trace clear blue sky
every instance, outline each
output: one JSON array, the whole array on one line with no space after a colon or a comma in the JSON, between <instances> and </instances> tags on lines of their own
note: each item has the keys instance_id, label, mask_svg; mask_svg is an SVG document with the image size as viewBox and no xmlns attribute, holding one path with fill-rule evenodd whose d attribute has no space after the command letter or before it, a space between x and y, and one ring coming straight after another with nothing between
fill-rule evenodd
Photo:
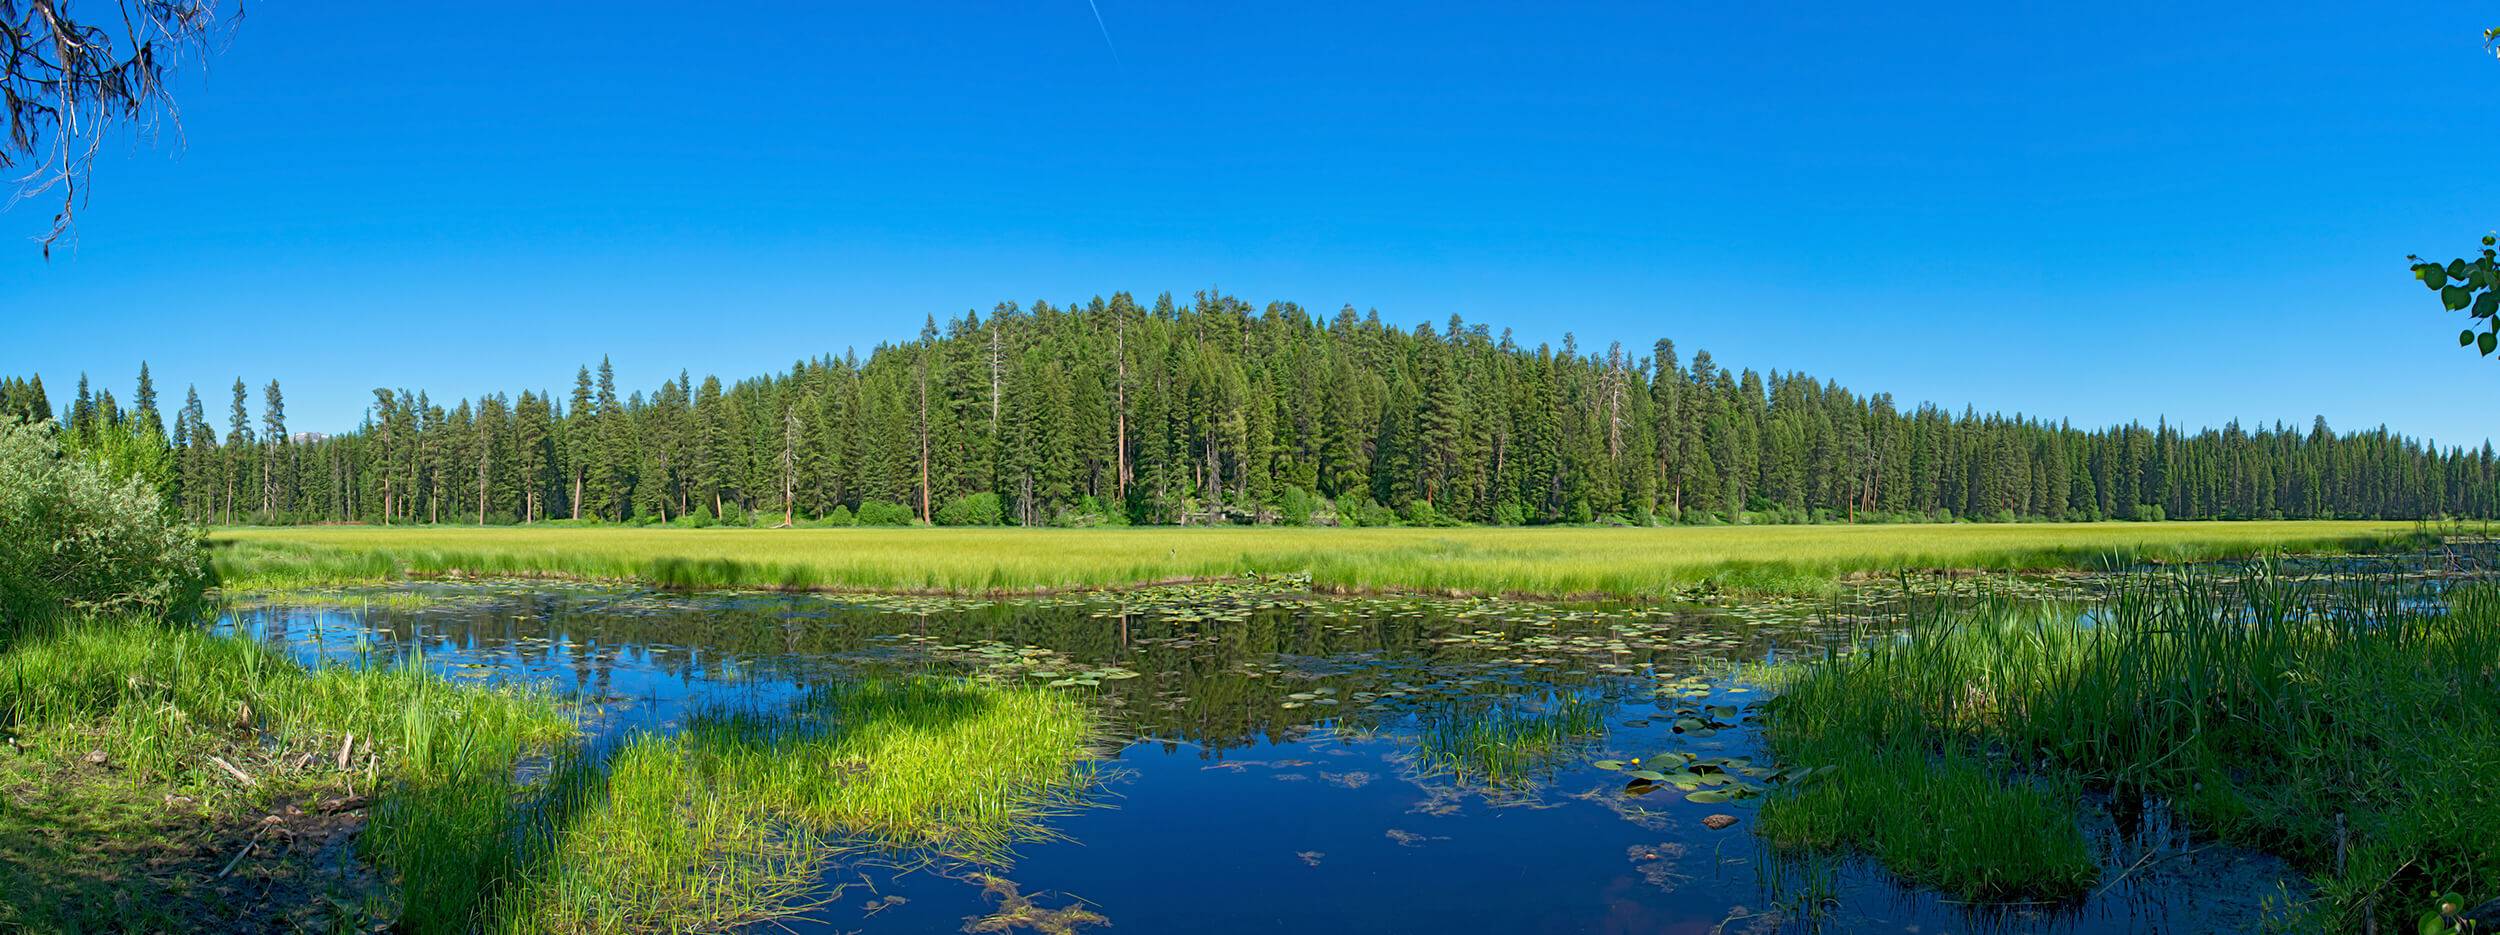
<instances>
[{"instance_id":1,"label":"clear blue sky","mask_svg":"<svg viewBox=\"0 0 2500 935\"><path fill-rule=\"evenodd\" d=\"M2489 435L2500 366L2453 347L2460 324L2406 275L2406 253L2458 254L2500 222L2500 63L2478 46L2500 7L2443 2L2392 13L2350 3L1975 5L1156 3L1098 0L1116 57L1085 2L688 5L632 2L462 5L255 1L226 54L185 82L181 146L116 145L99 166L74 249L46 264L30 242L50 214L40 202L0 215L0 372L39 372L62 401L82 369L123 394L145 358L172 407L194 382L216 412L232 379L283 381L296 429L350 429L376 384L454 395L567 385L576 364L610 354L627 386L648 388L683 367L734 378L915 333L922 318L1015 301L1208 288L1325 311L1350 303L1404 324L1462 314L1535 340L1674 340L1738 366L1803 370L1863 390L2099 423L2329 420L2477 444Z\"/></svg>"}]
</instances>

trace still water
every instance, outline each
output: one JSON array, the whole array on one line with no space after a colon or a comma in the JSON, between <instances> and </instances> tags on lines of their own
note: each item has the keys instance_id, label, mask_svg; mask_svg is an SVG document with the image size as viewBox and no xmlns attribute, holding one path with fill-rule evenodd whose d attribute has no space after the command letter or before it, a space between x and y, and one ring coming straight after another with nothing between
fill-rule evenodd
<instances>
[{"instance_id":1,"label":"still water","mask_svg":"<svg viewBox=\"0 0 2500 935\"><path fill-rule=\"evenodd\" d=\"M2189 836L2154 814L2121 828L2087 816L2108 866L2101 889L2076 905L1971 906L1898 885L1862 860L1780 858L1752 836L1753 799L1690 802L1676 789L1635 784L1596 763L1680 754L1756 789L1780 781L1753 724L1764 693L1744 683L1739 667L1845 646L1883 623L1880 597L1661 608L1494 601L1315 597L1285 585L1216 586L1005 601L722 593L713 595L484 582L336 592L316 604L236 605L221 624L329 663L413 656L455 679L528 681L580 699L593 743L672 728L707 710L774 710L816 683L886 672L944 672L1053 685L1091 700L1111 727L1092 804L1059 816L1007 866L921 865L906 873L872 858L838 867L822 881L820 906L777 926L803 932L1012 931L994 914L1025 899L1041 910L1081 908L1125 932L2206 932L2250 929L2301 886L2277 861ZM1501 739L1502 757L1451 755L1486 737Z\"/></svg>"}]
</instances>

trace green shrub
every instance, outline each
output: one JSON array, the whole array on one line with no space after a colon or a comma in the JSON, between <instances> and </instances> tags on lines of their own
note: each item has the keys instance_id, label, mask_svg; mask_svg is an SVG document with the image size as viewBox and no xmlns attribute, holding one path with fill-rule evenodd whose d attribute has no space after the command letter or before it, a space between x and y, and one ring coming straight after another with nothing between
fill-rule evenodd
<instances>
[{"instance_id":1,"label":"green shrub","mask_svg":"<svg viewBox=\"0 0 2500 935\"><path fill-rule=\"evenodd\" d=\"M855 515L857 526L913 526L915 519L913 512L903 504L882 500L869 500L861 503Z\"/></svg>"},{"instance_id":2,"label":"green shrub","mask_svg":"<svg viewBox=\"0 0 2500 935\"><path fill-rule=\"evenodd\" d=\"M1428 527L1455 525L1438 511L1430 501L1418 499L1408 501L1400 512L1400 518L1410 525Z\"/></svg>"},{"instance_id":3,"label":"green shrub","mask_svg":"<svg viewBox=\"0 0 2500 935\"><path fill-rule=\"evenodd\" d=\"M1526 511L1520 503L1514 500L1504 500L1495 506L1494 516L1495 524L1505 526L1517 526L1526 524Z\"/></svg>"},{"instance_id":4,"label":"green shrub","mask_svg":"<svg viewBox=\"0 0 2500 935\"><path fill-rule=\"evenodd\" d=\"M958 498L943 505L935 512L934 523L943 526L996 526L1004 523L1004 511L1001 499L996 493L984 491Z\"/></svg>"},{"instance_id":5,"label":"green shrub","mask_svg":"<svg viewBox=\"0 0 2500 935\"><path fill-rule=\"evenodd\" d=\"M1287 486L1278 503L1280 521L1286 526L1308 526L1316 509L1316 499L1307 491L1298 486Z\"/></svg>"},{"instance_id":6,"label":"green shrub","mask_svg":"<svg viewBox=\"0 0 2500 935\"><path fill-rule=\"evenodd\" d=\"M1337 512L1342 525L1357 527L1384 527L1396 525L1397 519L1395 513L1366 496L1350 495L1338 499Z\"/></svg>"},{"instance_id":7,"label":"green shrub","mask_svg":"<svg viewBox=\"0 0 2500 935\"><path fill-rule=\"evenodd\" d=\"M94 462L63 457L49 425L30 426L12 421L0 425L0 615L15 623L62 610L172 616L195 610L208 578L198 534L169 515L157 491L137 475L114 483Z\"/></svg>"},{"instance_id":8,"label":"green shrub","mask_svg":"<svg viewBox=\"0 0 2500 935\"><path fill-rule=\"evenodd\" d=\"M837 504L828 512L817 520L814 525L826 527L848 527L856 525L857 521L851 510L846 506Z\"/></svg>"}]
</instances>

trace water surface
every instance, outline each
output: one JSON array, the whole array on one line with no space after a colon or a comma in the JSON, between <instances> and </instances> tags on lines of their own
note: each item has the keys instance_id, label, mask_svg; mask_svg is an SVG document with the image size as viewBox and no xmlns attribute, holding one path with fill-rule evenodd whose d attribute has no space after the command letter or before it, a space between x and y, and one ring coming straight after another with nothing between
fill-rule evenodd
<instances>
[{"instance_id":1,"label":"water surface","mask_svg":"<svg viewBox=\"0 0 2500 935\"><path fill-rule=\"evenodd\" d=\"M1504 601L1322 598L1257 583L1012 601L713 594L489 583L416 585L331 594L320 604L237 605L223 624L328 663L412 656L458 679L532 681L584 699L593 743L671 729L710 709L776 710L814 683L886 672L942 672L1049 685L1090 698L1111 727L1096 804L1062 816L1007 867L939 863L903 873L874 858L843 865L824 878L821 905L782 926L801 932L1009 931L1001 906L1083 907L1129 932L1950 932L1954 931L2195 932L2243 930L2302 889L2279 862L2187 835L2157 813L2119 826L2101 813L2085 816L2110 866L2101 889L2077 904L1972 906L1899 885L1864 861L1775 856L1752 837L1753 799L1695 803L1674 789L1633 784L1594 762L1681 754L1776 783L1753 722L1764 694L1732 674L1743 664L1825 652L1882 629L1887 605L1879 587L1844 600L1633 608ZM2068 579L2016 584L2039 600L2073 595L2089 583ZM1486 737L1507 738L1498 757L1465 752Z\"/></svg>"}]
</instances>

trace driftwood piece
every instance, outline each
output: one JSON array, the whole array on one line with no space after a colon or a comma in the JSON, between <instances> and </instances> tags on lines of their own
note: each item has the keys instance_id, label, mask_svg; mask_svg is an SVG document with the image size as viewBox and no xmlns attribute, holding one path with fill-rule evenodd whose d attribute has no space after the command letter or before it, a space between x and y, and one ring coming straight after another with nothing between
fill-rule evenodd
<instances>
[{"instance_id":1,"label":"driftwood piece","mask_svg":"<svg viewBox=\"0 0 2500 935\"><path fill-rule=\"evenodd\" d=\"M208 759L247 787L258 785L257 780L221 757L209 754Z\"/></svg>"}]
</instances>

